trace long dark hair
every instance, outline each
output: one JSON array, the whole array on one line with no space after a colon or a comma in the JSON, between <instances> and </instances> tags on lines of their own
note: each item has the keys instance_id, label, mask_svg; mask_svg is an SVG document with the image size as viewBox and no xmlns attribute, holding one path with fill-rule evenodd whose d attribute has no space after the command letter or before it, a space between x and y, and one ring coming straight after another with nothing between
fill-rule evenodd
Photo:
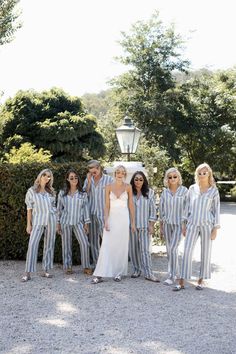
<instances>
[{"instance_id":1,"label":"long dark hair","mask_svg":"<svg viewBox=\"0 0 236 354\"><path fill-rule=\"evenodd\" d=\"M141 190L141 192L144 197L148 198L149 189L148 182L148 181L145 175L142 171L136 171L133 175L131 179L130 183L132 187L133 194L136 195L137 195L137 190L135 186L134 180L137 175L141 175L144 181Z\"/></svg>"},{"instance_id":2,"label":"long dark hair","mask_svg":"<svg viewBox=\"0 0 236 354\"><path fill-rule=\"evenodd\" d=\"M65 177L64 188L63 187L64 192L64 196L68 194L70 190L70 184L68 180L70 173L74 173L78 178L78 181L77 186L76 186L78 191L82 192L82 186L80 178L77 172L74 168L70 168L66 173Z\"/></svg>"}]
</instances>

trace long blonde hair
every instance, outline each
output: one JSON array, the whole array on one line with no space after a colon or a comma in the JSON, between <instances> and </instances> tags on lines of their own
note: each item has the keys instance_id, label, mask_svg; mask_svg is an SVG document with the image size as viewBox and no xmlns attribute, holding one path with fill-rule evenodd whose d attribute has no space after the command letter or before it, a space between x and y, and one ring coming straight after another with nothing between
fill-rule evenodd
<instances>
[{"instance_id":1,"label":"long blonde hair","mask_svg":"<svg viewBox=\"0 0 236 354\"><path fill-rule=\"evenodd\" d=\"M46 192L51 193L49 194L55 195L55 192L53 186L52 188L53 182L54 180L52 171L49 169L43 169L38 175L34 182L34 186L33 187L36 193L39 193L40 189L40 182L41 178L44 174L49 173L51 178L50 179L46 184L45 187Z\"/></svg>"},{"instance_id":2,"label":"long blonde hair","mask_svg":"<svg viewBox=\"0 0 236 354\"><path fill-rule=\"evenodd\" d=\"M176 173L178 177L178 184L179 186L182 185L182 177L178 169L174 167L170 168L165 172L164 180L163 182L165 187L169 187L168 175L171 173Z\"/></svg>"},{"instance_id":3,"label":"long blonde hair","mask_svg":"<svg viewBox=\"0 0 236 354\"><path fill-rule=\"evenodd\" d=\"M208 172L208 182L210 186L215 186L215 181L213 176L213 172L211 168L208 164L204 162L204 163L201 164L196 168L195 173L195 181L198 185L199 183L199 174L198 176L199 171L203 169L204 168L206 168Z\"/></svg>"}]
</instances>

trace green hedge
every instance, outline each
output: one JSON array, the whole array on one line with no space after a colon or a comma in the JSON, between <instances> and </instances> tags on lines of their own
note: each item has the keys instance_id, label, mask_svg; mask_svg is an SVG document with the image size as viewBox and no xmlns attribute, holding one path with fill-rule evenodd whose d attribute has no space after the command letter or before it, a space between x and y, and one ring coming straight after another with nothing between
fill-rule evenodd
<instances>
[{"instance_id":1,"label":"green hedge","mask_svg":"<svg viewBox=\"0 0 236 354\"><path fill-rule=\"evenodd\" d=\"M4 164L0 164L0 259L14 259L23 260L25 259L27 250L29 237L26 232L26 214L25 195L28 188L33 185L34 181L41 170L45 168L49 168L53 171L54 177L54 187L57 192L63 186L65 174L68 168L73 167L77 169L81 178L82 184L86 174L86 162L76 163L56 164L52 163L42 164L24 164L18 165ZM56 240L54 262L62 262L61 239L59 235L57 235ZM80 256L78 243L73 237L73 259L74 263L78 263L80 260ZM39 260L42 260L43 246L43 238L40 243L39 254Z\"/></svg>"}]
</instances>

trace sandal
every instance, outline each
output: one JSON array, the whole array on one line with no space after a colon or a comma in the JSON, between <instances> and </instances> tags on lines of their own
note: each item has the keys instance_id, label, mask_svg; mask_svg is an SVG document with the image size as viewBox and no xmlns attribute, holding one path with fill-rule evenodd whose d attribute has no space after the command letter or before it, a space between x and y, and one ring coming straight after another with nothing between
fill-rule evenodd
<instances>
[{"instance_id":1,"label":"sandal","mask_svg":"<svg viewBox=\"0 0 236 354\"><path fill-rule=\"evenodd\" d=\"M30 275L25 275L21 278L21 282L26 282L30 280L31 280L31 279Z\"/></svg>"},{"instance_id":2,"label":"sandal","mask_svg":"<svg viewBox=\"0 0 236 354\"><path fill-rule=\"evenodd\" d=\"M74 273L71 267L70 267L66 269L65 272L67 275L70 275Z\"/></svg>"},{"instance_id":3,"label":"sandal","mask_svg":"<svg viewBox=\"0 0 236 354\"><path fill-rule=\"evenodd\" d=\"M92 279L91 283L93 284L97 284L103 282L103 279L100 277L96 277Z\"/></svg>"},{"instance_id":4,"label":"sandal","mask_svg":"<svg viewBox=\"0 0 236 354\"><path fill-rule=\"evenodd\" d=\"M53 275L47 272L46 272L42 274L42 277L48 278L52 278L53 276Z\"/></svg>"},{"instance_id":5,"label":"sandal","mask_svg":"<svg viewBox=\"0 0 236 354\"><path fill-rule=\"evenodd\" d=\"M202 283L200 284L196 284L198 285L194 288L197 290L203 290L203 288L204 288Z\"/></svg>"},{"instance_id":6,"label":"sandal","mask_svg":"<svg viewBox=\"0 0 236 354\"><path fill-rule=\"evenodd\" d=\"M185 289L184 285L177 285L171 290L174 291L179 291Z\"/></svg>"},{"instance_id":7,"label":"sandal","mask_svg":"<svg viewBox=\"0 0 236 354\"><path fill-rule=\"evenodd\" d=\"M119 282L121 281L121 276L119 275L115 277L114 280L114 281Z\"/></svg>"}]
</instances>

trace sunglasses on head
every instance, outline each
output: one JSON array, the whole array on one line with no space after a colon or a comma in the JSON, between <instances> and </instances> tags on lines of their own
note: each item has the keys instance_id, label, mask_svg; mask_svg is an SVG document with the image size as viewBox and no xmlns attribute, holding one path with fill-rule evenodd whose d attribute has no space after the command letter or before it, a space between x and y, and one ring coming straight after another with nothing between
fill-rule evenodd
<instances>
[{"instance_id":1,"label":"sunglasses on head","mask_svg":"<svg viewBox=\"0 0 236 354\"><path fill-rule=\"evenodd\" d=\"M177 176L169 176L168 179L177 179L179 177Z\"/></svg>"},{"instance_id":2,"label":"sunglasses on head","mask_svg":"<svg viewBox=\"0 0 236 354\"><path fill-rule=\"evenodd\" d=\"M208 172L198 172L198 175L201 176L205 176L209 174Z\"/></svg>"},{"instance_id":3,"label":"sunglasses on head","mask_svg":"<svg viewBox=\"0 0 236 354\"><path fill-rule=\"evenodd\" d=\"M140 178L136 177L135 176L134 181L138 181L143 182L144 181L143 178Z\"/></svg>"}]
</instances>

